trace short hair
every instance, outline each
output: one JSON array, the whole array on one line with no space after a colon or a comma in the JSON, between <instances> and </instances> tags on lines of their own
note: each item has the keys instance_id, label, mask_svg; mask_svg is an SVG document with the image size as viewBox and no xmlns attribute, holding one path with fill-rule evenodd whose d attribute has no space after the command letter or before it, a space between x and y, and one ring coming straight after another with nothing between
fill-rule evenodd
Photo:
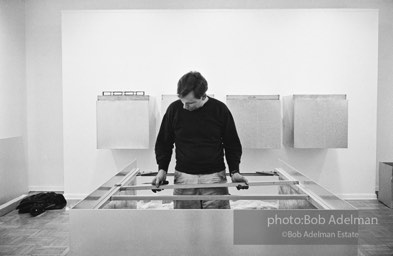
<instances>
[{"instance_id":1,"label":"short hair","mask_svg":"<svg viewBox=\"0 0 393 256\"><path fill-rule=\"evenodd\" d=\"M195 71L191 71L182 76L178 82L177 93L180 98L182 98L189 94L189 93L193 91L194 93L195 98L199 99L206 96L206 92L208 88L208 84L206 80L200 73Z\"/></svg>"}]
</instances>

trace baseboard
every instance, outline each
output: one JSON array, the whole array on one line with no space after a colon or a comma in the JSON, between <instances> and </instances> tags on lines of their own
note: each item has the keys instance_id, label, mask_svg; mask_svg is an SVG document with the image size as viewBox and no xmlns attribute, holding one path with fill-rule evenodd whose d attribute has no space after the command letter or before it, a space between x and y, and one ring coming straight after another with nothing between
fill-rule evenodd
<instances>
[{"instance_id":1,"label":"baseboard","mask_svg":"<svg viewBox=\"0 0 393 256\"><path fill-rule=\"evenodd\" d=\"M29 191L32 192L38 191L39 192L62 192L64 191L64 187L62 186L29 186Z\"/></svg>"},{"instance_id":2,"label":"baseboard","mask_svg":"<svg viewBox=\"0 0 393 256\"><path fill-rule=\"evenodd\" d=\"M357 194L338 194L337 196L344 200L376 200L377 198L375 193L359 193Z\"/></svg>"},{"instance_id":3,"label":"baseboard","mask_svg":"<svg viewBox=\"0 0 393 256\"><path fill-rule=\"evenodd\" d=\"M0 216L6 215L8 213L16 209L17 206L21 200L27 196L27 194L24 194L20 196L5 203L1 205L0 206Z\"/></svg>"}]
</instances>

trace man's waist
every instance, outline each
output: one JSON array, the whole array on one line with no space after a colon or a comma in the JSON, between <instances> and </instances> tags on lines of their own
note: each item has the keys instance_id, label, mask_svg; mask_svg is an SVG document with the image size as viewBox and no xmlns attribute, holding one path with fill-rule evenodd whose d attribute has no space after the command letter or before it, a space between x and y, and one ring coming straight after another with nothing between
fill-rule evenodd
<instances>
[{"instance_id":1,"label":"man's waist","mask_svg":"<svg viewBox=\"0 0 393 256\"><path fill-rule=\"evenodd\" d=\"M223 170L225 170L225 165L223 162L221 163L208 164L204 164L186 163L177 161L175 169L178 171L190 174L209 174L219 172Z\"/></svg>"}]
</instances>

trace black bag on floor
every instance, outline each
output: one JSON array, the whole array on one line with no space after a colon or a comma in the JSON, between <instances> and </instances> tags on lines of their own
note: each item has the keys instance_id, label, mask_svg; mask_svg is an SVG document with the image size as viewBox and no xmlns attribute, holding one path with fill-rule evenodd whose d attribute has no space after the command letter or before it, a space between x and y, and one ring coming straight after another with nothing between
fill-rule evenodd
<instances>
[{"instance_id":1,"label":"black bag on floor","mask_svg":"<svg viewBox=\"0 0 393 256\"><path fill-rule=\"evenodd\" d=\"M17 207L19 213L29 213L33 216L36 216L48 210L57 209L61 209L65 207L67 203L63 195L61 194L57 194L54 192L48 192L44 193L40 193L26 197L23 199Z\"/></svg>"}]
</instances>

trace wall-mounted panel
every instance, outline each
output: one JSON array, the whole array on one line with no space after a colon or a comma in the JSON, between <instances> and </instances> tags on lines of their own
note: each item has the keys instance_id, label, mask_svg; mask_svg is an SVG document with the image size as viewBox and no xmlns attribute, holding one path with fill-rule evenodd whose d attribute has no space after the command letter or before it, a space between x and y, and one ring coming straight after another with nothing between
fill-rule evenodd
<instances>
[{"instance_id":1,"label":"wall-mounted panel","mask_svg":"<svg viewBox=\"0 0 393 256\"><path fill-rule=\"evenodd\" d=\"M149 149L149 96L98 96L97 105L97 149Z\"/></svg>"},{"instance_id":2,"label":"wall-mounted panel","mask_svg":"<svg viewBox=\"0 0 393 256\"><path fill-rule=\"evenodd\" d=\"M297 148L348 148L348 102L345 95L293 95L293 117L294 147Z\"/></svg>"},{"instance_id":3,"label":"wall-mounted panel","mask_svg":"<svg viewBox=\"0 0 393 256\"><path fill-rule=\"evenodd\" d=\"M229 108L234 118L237 129L243 148L261 149L266 148L280 148L281 146L282 123L281 114L281 103L279 95L260 95L256 96L240 95L228 95L226 100L228 108Z\"/></svg>"}]
</instances>

